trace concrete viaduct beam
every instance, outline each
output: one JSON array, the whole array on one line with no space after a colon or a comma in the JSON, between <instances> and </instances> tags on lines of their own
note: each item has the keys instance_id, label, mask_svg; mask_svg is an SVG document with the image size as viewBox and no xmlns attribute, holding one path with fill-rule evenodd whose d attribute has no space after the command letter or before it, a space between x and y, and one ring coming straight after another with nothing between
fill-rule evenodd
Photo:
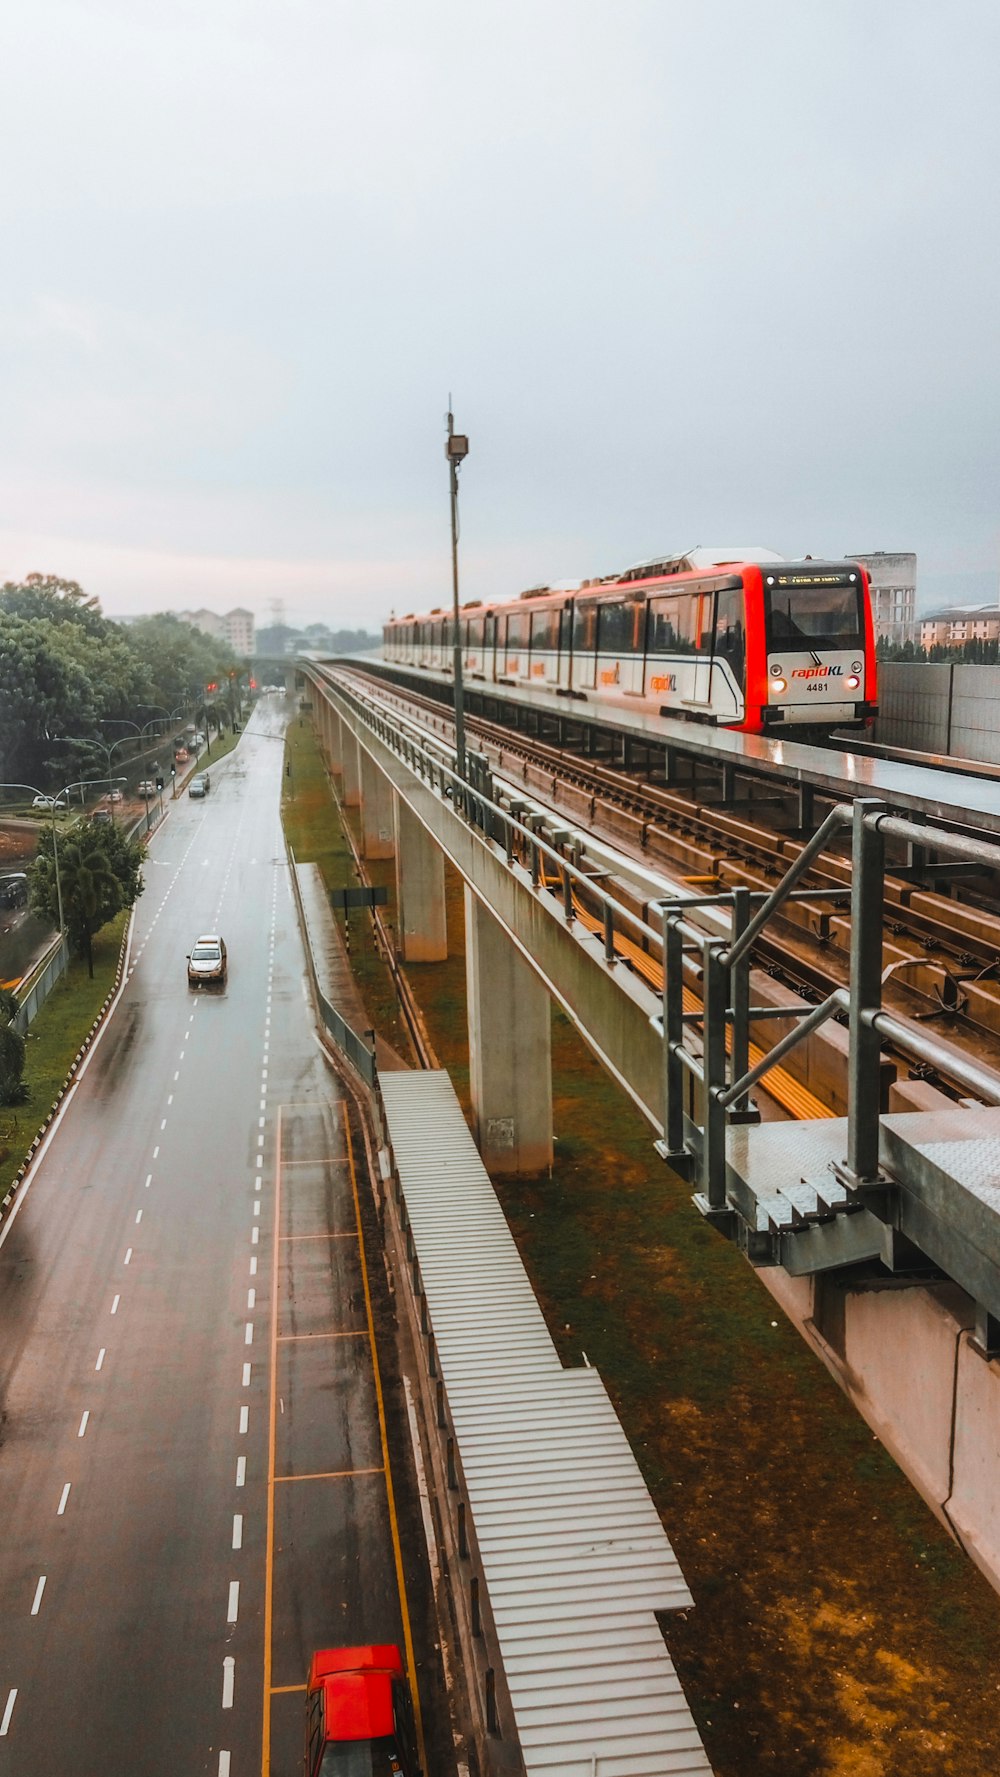
<instances>
[{"instance_id":1,"label":"concrete viaduct beam","mask_svg":"<svg viewBox=\"0 0 1000 1777\"><path fill-rule=\"evenodd\" d=\"M476 1124L477 1144L486 1168L494 1175L536 1174L552 1168L551 1008L548 992L492 916L466 886L466 962L471 1095Z\"/></svg>"},{"instance_id":2,"label":"concrete viaduct beam","mask_svg":"<svg viewBox=\"0 0 1000 1777\"><path fill-rule=\"evenodd\" d=\"M365 748L359 745L362 840L362 853L368 859L385 859L393 856L395 847L393 793L391 785Z\"/></svg>"},{"instance_id":3,"label":"concrete viaduct beam","mask_svg":"<svg viewBox=\"0 0 1000 1777\"><path fill-rule=\"evenodd\" d=\"M342 762L343 786L342 799L345 807L360 807L362 799L361 784L360 746L354 734L343 730Z\"/></svg>"},{"instance_id":4,"label":"concrete viaduct beam","mask_svg":"<svg viewBox=\"0 0 1000 1777\"><path fill-rule=\"evenodd\" d=\"M396 881L398 929L397 937L404 962L429 962L446 960L448 954L445 891L444 854L402 795L390 792L393 796L395 823ZM354 737L348 736L349 747Z\"/></svg>"}]
</instances>

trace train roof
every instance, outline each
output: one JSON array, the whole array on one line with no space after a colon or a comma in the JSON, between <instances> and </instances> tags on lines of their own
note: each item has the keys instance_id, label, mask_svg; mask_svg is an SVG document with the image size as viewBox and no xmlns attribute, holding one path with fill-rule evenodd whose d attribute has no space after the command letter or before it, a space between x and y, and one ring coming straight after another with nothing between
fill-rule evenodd
<instances>
[{"instance_id":1,"label":"train roof","mask_svg":"<svg viewBox=\"0 0 1000 1777\"><path fill-rule=\"evenodd\" d=\"M694 571L719 566L778 563L786 559L778 553L758 545L741 546L697 546L684 552L658 556L632 565L620 575L621 580L643 579Z\"/></svg>"}]
</instances>

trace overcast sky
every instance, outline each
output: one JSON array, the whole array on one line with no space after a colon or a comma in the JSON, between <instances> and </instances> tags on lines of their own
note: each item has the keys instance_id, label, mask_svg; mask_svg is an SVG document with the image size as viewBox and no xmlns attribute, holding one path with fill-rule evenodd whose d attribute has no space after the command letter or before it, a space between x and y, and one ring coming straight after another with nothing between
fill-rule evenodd
<instances>
[{"instance_id":1,"label":"overcast sky","mask_svg":"<svg viewBox=\"0 0 1000 1777\"><path fill-rule=\"evenodd\" d=\"M461 481L463 596L505 595L549 579L606 572L660 551L714 543L760 543L789 554L916 548L922 595L992 596L1000 567L998 285L1000 11L993 1L823 0L302 0L36 0L6 14L0 135L3 277L0 287L0 580L38 568L81 580L112 615L199 604L252 607L263 622L279 597L290 619L378 626L388 613L441 602L451 591L444 419L449 391L472 448Z\"/></svg>"}]
</instances>

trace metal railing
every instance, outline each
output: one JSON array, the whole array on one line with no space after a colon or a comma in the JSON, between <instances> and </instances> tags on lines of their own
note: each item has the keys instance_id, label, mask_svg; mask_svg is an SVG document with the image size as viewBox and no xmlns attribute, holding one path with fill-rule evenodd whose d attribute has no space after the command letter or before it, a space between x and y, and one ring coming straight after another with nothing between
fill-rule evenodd
<instances>
[{"instance_id":1,"label":"metal railing","mask_svg":"<svg viewBox=\"0 0 1000 1777\"><path fill-rule=\"evenodd\" d=\"M427 739L407 718L389 719L381 706L338 678L334 689L356 718L494 848L570 925L584 907L592 911L594 928L584 936L609 970L623 962L623 939L659 964L662 979L661 1012L655 1020L663 1036L662 1142L656 1145L665 1159L696 1182L700 1208L721 1221L734 1211L727 1195L726 1128L753 1116L748 1096L753 1086L831 1018L848 1018L846 1155L834 1171L851 1193L885 1185L879 1162L883 1044L889 1042L908 1059L939 1066L951 1081L987 1104L1000 1105L1000 1076L949 1049L946 1061L933 1039L882 1009L883 929L887 840L1000 872L1000 844L894 815L879 801L865 798L835 806L772 891L736 889L714 895L681 897L659 903L659 926L624 907L580 862L587 840L553 815L547 838L543 834L546 817L513 796L504 804L483 754L469 753L467 778L459 778L446 742ZM849 985L836 988L818 1005L753 1006L750 994L751 949L769 921L792 901L839 903L850 899ZM798 886L825 848L851 833L851 886ZM796 1025L751 1066L749 1060L751 1024L779 1017ZM700 994L700 1010L686 1012L683 993L694 984ZM694 916L717 909L715 928L707 931Z\"/></svg>"},{"instance_id":2,"label":"metal railing","mask_svg":"<svg viewBox=\"0 0 1000 1777\"><path fill-rule=\"evenodd\" d=\"M22 1036L26 1034L29 1026L48 997L56 983L65 971L69 962L69 946L65 938L57 937L47 958L18 1005L18 1009L12 1021L13 1028Z\"/></svg>"},{"instance_id":3,"label":"metal railing","mask_svg":"<svg viewBox=\"0 0 1000 1777\"><path fill-rule=\"evenodd\" d=\"M297 877L295 859L291 847L286 843L291 882L297 910L310 983L316 1005L326 1029L333 1041L369 1088L374 1088L376 1083L376 1065L374 1051L353 1029L327 998L319 984L308 927Z\"/></svg>"}]
</instances>

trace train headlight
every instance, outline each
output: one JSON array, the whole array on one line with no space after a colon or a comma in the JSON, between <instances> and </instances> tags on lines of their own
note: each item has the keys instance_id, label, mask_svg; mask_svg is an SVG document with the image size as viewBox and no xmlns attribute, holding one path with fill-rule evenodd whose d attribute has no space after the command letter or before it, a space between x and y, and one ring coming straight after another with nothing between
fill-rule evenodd
<instances>
[{"instance_id":1,"label":"train headlight","mask_svg":"<svg viewBox=\"0 0 1000 1777\"><path fill-rule=\"evenodd\" d=\"M853 690L859 688L861 682L859 676L852 674L847 677L846 682L847 687Z\"/></svg>"},{"instance_id":2,"label":"train headlight","mask_svg":"<svg viewBox=\"0 0 1000 1777\"><path fill-rule=\"evenodd\" d=\"M782 692L786 690L787 686L786 680L782 677L778 676L773 676L770 682L771 689L778 692Z\"/></svg>"}]
</instances>

